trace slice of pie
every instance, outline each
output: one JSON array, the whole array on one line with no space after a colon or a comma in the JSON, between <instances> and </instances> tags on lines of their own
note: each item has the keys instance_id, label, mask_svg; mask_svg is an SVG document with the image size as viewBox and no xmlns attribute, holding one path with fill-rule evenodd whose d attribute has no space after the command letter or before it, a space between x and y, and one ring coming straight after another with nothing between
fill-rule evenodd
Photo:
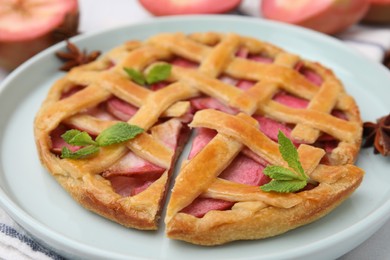
<instances>
[{"instance_id":1,"label":"slice of pie","mask_svg":"<svg viewBox=\"0 0 390 260\"><path fill-rule=\"evenodd\" d=\"M126 226L141 229L156 229L175 163L192 128L195 136L187 145L189 151L188 158L184 160L175 179L165 218L167 237L203 245L215 245L237 240L256 239L274 236L311 222L325 215L350 196L362 181L364 171L353 165L360 148L362 127L358 108L353 98L346 93L341 83L330 70L315 62L308 61L265 42L231 33L226 34L209 32L186 35L179 33L170 33L153 36L144 42L132 41L115 48L98 61L76 68L54 84L35 120L35 137L42 163L70 194L84 207ZM67 144L61 137L69 128L84 131L95 137L120 120L144 128L144 132L130 141L101 148L99 154L82 159L62 159L60 153L64 146L76 152L80 147ZM289 167L279 149L278 136L280 132L289 138L297 149L299 160L310 181L302 189L292 192L263 191L260 187L273 181L265 172L268 166ZM152 84L142 80L160 65L171 67L169 75Z\"/></svg>"},{"instance_id":2,"label":"slice of pie","mask_svg":"<svg viewBox=\"0 0 390 260\"><path fill-rule=\"evenodd\" d=\"M132 64L126 65L126 57L132 54L130 45L138 43L129 43L123 49L114 51L101 60L83 67L78 67L54 84L36 117L35 124L35 138L42 163L63 187L83 206L105 217L128 227L151 230L157 229L160 215L175 162L185 144L190 132L187 125L190 106L189 101L181 101L173 94L168 94L169 90L174 93L174 86L163 91L154 92L133 82L118 69ZM74 129L87 132L91 137L96 137L104 130L119 122L125 122L142 127L146 131L130 141L110 146L102 147L97 155L81 159L63 159L60 154L64 146L73 152L80 150L80 146L68 145L61 136L69 130ZM140 57L138 62L143 62L144 57Z\"/></svg>"}]
</instances>

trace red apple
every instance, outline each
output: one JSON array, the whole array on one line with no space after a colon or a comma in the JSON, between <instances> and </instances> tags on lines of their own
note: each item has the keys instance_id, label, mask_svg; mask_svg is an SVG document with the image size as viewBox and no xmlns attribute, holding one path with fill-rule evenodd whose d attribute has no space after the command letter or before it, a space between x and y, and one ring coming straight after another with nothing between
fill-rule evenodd
<instances>
[{"instance_id":1,"label":"red apple","mask_svg":"<svg viewBox=\"0 0 390 260\"><path fill-rule=\"evenodd\" d=\"M78 26L78 0L0 0L0 67L8 70L12 70L23 62L37 53L53 44L76 34Z\"/></svg>"},{"instance_id":2,"label":"red apple","mask_svg":"<svg viewBox=\"0 0 390 260\"><path fill-rule=\"evenodd\" d=\"M265 18L281 21L313 29L328 34L334 34L342 31L360 20L368 10L369 4L369 0L297 0L293 1L289 0L262 0L261 11Z\"/></svg>"},{"instance_id":3,"label":"red apple","mask_svg":"<svg viewBox=\"0 0 390 260\"><path fill-rule=\"evenodd\" d=\"M385 23L389 24L390 22L390 0L370 0L370 6L368 11L364 17L362 21L364 22L371 23L378 23L385 24Z\"/></svg>"},{"instance_id":4,"label":"red apple","mask_svg":"<svg viewBox=\"0 0 390 260\"><path fill-rule=\"evenodd\" d=\"M203 14L224 13L234 9L240 4L241 0L138 0L148 11L157 16L171 15L188 14Z\"/></svg>"}]
</instances>

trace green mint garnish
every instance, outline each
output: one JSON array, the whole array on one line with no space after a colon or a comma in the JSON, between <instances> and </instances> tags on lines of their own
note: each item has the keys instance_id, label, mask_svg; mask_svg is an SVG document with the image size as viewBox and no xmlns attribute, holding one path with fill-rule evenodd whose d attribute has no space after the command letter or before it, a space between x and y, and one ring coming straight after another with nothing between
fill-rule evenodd
<instances>
[{"instance_id":1,"label":"green mint garnish","mask_svg":"<svg viewBox=\"0 0 390 260\"><path fill-rule=\"evenodd\" d=\"M135 69L124 67L124 70L128 75L131 79L140 85L144 85L145 84L145 80L143 74L138 71L135 70Z\"/></svg>"},{"instance_id":2,"label":"green mint garnish","mask_svg":"<svg viewBox=\"0 0 390 260\"><path fill-rule=\"evenodd\" d=\"M141 72L140 72L132 68L130 68L124 67L124 70L132 80L141 85L145 85L145 83L150 84L148 85L153 84L162 81L166 79L170 76L172 66L169 64L156 64L156 65L152 67L145 77Z\"/></svg>"},{"instance_id":3,"label":"green mint garnish","mask_svg":"<svg viewBox=\"0 0 390 260\"><path fill-rule=\"evenodd\" d=\"M90 156L99 152L99 147L94 145L88 145L74 152L73 152L69 149L67 147L63 147L62 150L61 158L78 159L86 158Z\"/></svg>"},{"instance_id":4,"label":"green mint garnish","mask_svg":"<svg viewBox=\"0 0 390 260\"><path fill-rule=\"evenodd\" d=\"M127 123L123 122L120 122L108 128L103 131L97 136L96 141L99 146L106 146L115 144L123 142L129 140L133 138L144 131L143 129L135 125L131 125Z\"/></svg>"},{"instance_id":5,"label":"green mint garnish","mask_svg":"<svg viewBox=\"0 0 390 260\"><path fill-rule=\"evenodd\" d=\"M146 82L149 84L158 83L156 82L162 81L168 78L171 72L171 70L172 66L169 64L156 64L158 65L153 66L146 76Z\"/></svg>"},{"instance_id":6,"label":"green mint garnish","mask_svg":"<svg viewBox=\"0 0 390 260\"><path fill-rule=\"evenodd\" d=\"M66 132L61 136L65 142L72 145L81 146L86 146L74 152L72 152L68 147L63 147L62 150L61 158L80 159L88 157L100 151L100 147L107 146L127 141L135 137L144 131L143 129L135 125L131 125L124 122L120 122L102 131L97 137L95 141L92 138L87 132L82 132L78 130L73 129Z\"/></svg>"},{"instance_id":7,"label":"green mint garnish","mask_svg":"<svg viewBox=\"0 0 390 260\"><path fill-rule=\"evenodd\" d=\"M264 169L264 173L269 177L273 179L282 180L302 180L302 176L298 175L289 169L281 166L270 165L272 166L268 166Z\"/></svg>"},{"instance_id":8,"label":"green mint garnish","mask_svg":"<svg viewBox=\"0 0 390 260\"><path fill-rule=\"evenodd\" d=\"M270 182L262 186L261 187L262 190L268 192L273 191L281 193L289 193L294 192L300 190L305 187L307 183L306 181L296 180L282 181L284 180L275 180L275 179Z\"/></svg>"},{"instance_id":9,"label":"green mint garnish","mask_svg":"<svg viewBox=\"0 0 390 260\"><path fill-rule=\"evenodd\" d=\"M65 141L66 143L77 146L94 145L96 144L91 137L87 132L82 132L78 130L73 129L68 131L62 135L61 136Z\"/></svg>"},{"instance_id":10,"label":"green mint garnish","mask_svg":"<svg viewBox=\"0 0 390 260\"><path fill-rule=\"evenodd\" d=\"M268 166L263 170L264 174L273 179L268 183L260 187L262 190L267 192L272 191L284 193L295 192L300 190L306 186L309 178L305 173L299 160L298 153L296 149L291 140L286 137L280 130L278 136L279 150L283 158L291 169L280 166Z\"/></svg>"},{"instance_id":11,"label":"green mint garnish","mask_svg":"<svg viewBox=\"0 0 390 260\"><path fill-rule=\"evenodd\" d=\"M307 179L307 176L305 174L301 164L299 160L298 153L296 148L290 139L289 139L280 131L279 130L278 136L279 150L283 158L288 164L288 166L292 168L295 172L300 174L301 175L303 179Z\"/></svg>"}]
</instances>

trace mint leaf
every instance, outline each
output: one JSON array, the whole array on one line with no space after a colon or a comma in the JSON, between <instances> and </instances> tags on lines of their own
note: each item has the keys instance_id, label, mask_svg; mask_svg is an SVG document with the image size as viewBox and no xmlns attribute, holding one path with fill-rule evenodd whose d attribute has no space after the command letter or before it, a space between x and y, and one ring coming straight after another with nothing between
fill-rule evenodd
<instances>
[{"instance_id":1,"label":"mint leaf","mask_svg":"<svg viewBox=\"0 0 390 260\"><path fill-rule=\"evenodd\" d=\"M86 146L74 152L72 152L68 147L63 147L62 150L61 158L78 159L85 158L99 152L100 146L106 146L126 141L133 138L144 131L143 129L139 127L134 125L130 125L124 122L120 122L106 129L99 134L94 142L88 133L73 129L68 131L61 136L66 142L72 145Z\"/></svg>"},{"instance_id":2,"label":"mint leaf","mask_svg":"<svg viewBox=\"0 0 390 260\"><path fill-rule=\"evenodd\" d=\"M288 164L289 166L302 176L306 178L304 171L300 162L299 159L297 150L291 140L289 139L279 130L278 136L279 150L283 158Z\"/></svg>"},{"instance_id":3,"label":"mint leaf","mask_svg":"<svg viewBox=\"0 0 390 260\"><path fill-rule=\"evenodd\" d=\"M272 191L284 193L289 193L293 191L297 191L302 189L306 186L307 182L302 180L288 180L290 181L284 180L272 180L272 181L260 187L263 191L269 192Z\"/></svg>"},{"instance_id":4,"label":"mint leaf","mask_svg":"<svg viewBox=\"0 0 390 260\"><path fill-rule=\"evenodd\" d=\"M145 85L145 80L143 74L138 71L135 70L135 69L124 67L123 69L128 75L131 79L140 85Z\"/></svg>"},{"instance_id":5,"label":"mint leaf","mask_svg":"<svg viewBox=\"0 0 390 260\"><path fill-rule=\"evenodd\" d=\"M268 166L264 169L263 173L269 177L273 179L280 180L304 180L306 179L302 179L301 175L298 175L289 169L281 166L277 166L273 165L272 166Z\"/></svg>"},{"instance_id":6,"label":"mint leaf","mask_svg":"<svg viewBox=\"0 0 390 260\"><path fill-rule=\"evenodd\" d=\"M147 83L150 84L156 83L157 82L162 81L166 79L170 76L172 66L169 64L158 64L154 66L153 66L146 76L145 78Z\"/></svg>"},{"instance_id":7,"label":"mint leaf","mask_svg":"<svg viewBox=\"0 0 390 260\"><path fill-rule=\"evenodd\" d=\"M74 129L66 131L64 134L61 135L61 136L64 140L67 143L72 145L81 146L90 145L94 145L96 144L91 137L87 132L82 132L78 130Z\"/></svg>"},{"instance_id":8,"label":"mint leaf","mask_svg":"<svg viewBox=\"0 0 390 260\"><path fill-rule=\"evenodd\" d=\"M170 76L172 66L169 64L158 64L154 66L153 66L145 77L142 73L134 69L125 67L123 68L124 70L132 80L141 85L145 85L145 83L151 84L156 83L162 81L166 79Z\"/></svg>"},{"instance_id":9,"label":"mint leaf","mask_svg":"<svg viewBox=\"0 0 390 260\"><path fill-rule=\"evenodd\" d=\"M86 146L74 152L72 152L69 148L65 147L62 148L62 151L61 158L78 159L86 158L90 156L99 152L99 147L98 147L94 145L88 145L90 146Z\"/></svg>"},{"instance_id":10,"label":"mint leaf","mask_svg":"<svg viewBox=\"0 0 390 260\"><path fill-rule=\"evenodd\" d=\"M295 192L300 190L306 186L309 178L305 173L299 159L297 150L291 140L286 137L280 130L278 136L279 150L283 158L287 163L290 168L286 168L281 166L271 165L266 167L263 171L263 173L272 179L270 182L260 187L263 191L271 191L287 193L290 192Z\"/></svg>"},{"instance_id":11,"label":"mint leaf","mask_svg":"<svg viewBox=\"0 0 390 260\"><path fill-rule=\"evenodd\" d=\"M99 146L106 146L115 144L123 142L131 139L135 137L144 131L143 129L135 125L131 125L127 123L123 122L120 122L108 128L103 131L97 136L96 141Z\"/></svg>"}]
</instances>

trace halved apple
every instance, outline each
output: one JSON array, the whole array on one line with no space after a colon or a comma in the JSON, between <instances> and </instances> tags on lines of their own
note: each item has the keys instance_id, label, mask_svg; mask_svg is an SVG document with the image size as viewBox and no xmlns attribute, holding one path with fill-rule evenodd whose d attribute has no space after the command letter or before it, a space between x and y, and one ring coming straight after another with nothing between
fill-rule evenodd
<instances>
[{"instance_id":1,"label":"halved apple","mask_svg":"<svg viewBox=\"0 0 390 260\"><path fill-rule=\"evenodd\" d=\"M262 14L266 18L298 25L329 34L334 34L342 31L360 20L368 10L369 4L369 0L297 0L293 1L289 0L263 0L261 7Z\"/></svg>"},{"instance_id":2,"label":"halved apple","mask_svg":"<svg viewBox=\"0 0 390 260\"><path fill-rule=\"evenodd\" d=\"M47 47L66 38L69 38L77 33L78 23L79 19L78 14L78 0L0 0L0 67L8 70L12 70L26 60Z\"/></svg>"},{"instance_id":3,"label":"halved apple","mask_svg":"<svg viewBox=\"0 0 390 260\"><path fill-rule=\"evenodd\" d=\"M364 22L373 23L379 23L381 24L390 23L390 0L370 0L370 6L368 11L364 17L362 21Z\"/></svg>"},{"instance_id":4,"label":"halved apple","mask_svg":"<svg viewBox=\"0 0 390 260\"><path fill-rule=\"evenodd\" d=\"M188 14L203 14L224 13L232 10L240 4L241 0L157 0L141 0L139 1L148 11L157 16L171 15Z\"/></svg>"}]
</instances>

